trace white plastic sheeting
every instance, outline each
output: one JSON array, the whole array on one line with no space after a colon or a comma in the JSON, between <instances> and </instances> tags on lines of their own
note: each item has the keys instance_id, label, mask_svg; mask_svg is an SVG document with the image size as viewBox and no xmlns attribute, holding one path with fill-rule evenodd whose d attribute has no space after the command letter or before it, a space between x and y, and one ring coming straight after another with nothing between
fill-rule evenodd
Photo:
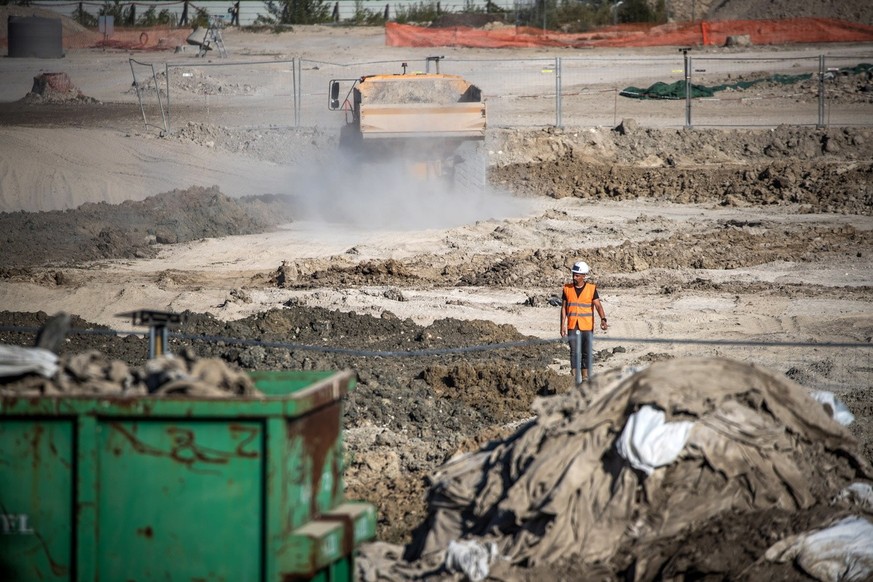
<instances>
[{"instance_id":1,"label":"white plastic sheeting","mask_svg":"<svg viewBox=\"0 0 873 582\"><path fill-rule=\"evenodd\" d=\"M668 465L677 459L688 439L689 433L695 423L684 421L666 423L664 411L651 406L646 405L627 419L625 426L616 444L618 452L633 467L651 475L656 468Z\"/></svg>"},{"instance_id":2,"label":"white plastic sheeting","mask_svg":"<svg viewBox=\"0 0 873 582\"><path fill-rule=\"evenodd\" d=\"M825 529L791 536L773 545L764 555L769 561L784 562L794 559L797 565L811 576L822 582L863 582L873 576L873 525L867 519L859 517L848 517Z\"/></svg>"},{"instance_id":3,"label":"white plastic sheeting","mask_svg":"<svg viewBox=\"0 0 873 582\"><path fill-rule=\"evenodd\" d=\"M480 582L488 578L491 564L498 558L498 551L495 543L482 544L471 540L465 541L451 541L447 549L444 564L448 572L462 572L472 582Z\"/></svg>"},{"instance_id":4,"label":"white plastic sheeting","mask_svg":"<svg viewBox=\"0 0 873 582\"><path fill-rule=\"evenodd\" d=\"M36 373L47 378L51 377L58 371L58 355L46 349L8 345L0 345L0 377L9 377L32 373Z\"/></svg>"},{"instance_id":5,"label":"white plastic sheeting","mask_svg":"<svg viewBox=\"0 0 873 582\"><path fill-rule=\"evenodd\" d=\"M833 392L826 391L812 391L810 394L815 400L828 407L832 417L843 426L848 426L856 419L843 402L836 398Z\"/></svg>"}]
</instances>

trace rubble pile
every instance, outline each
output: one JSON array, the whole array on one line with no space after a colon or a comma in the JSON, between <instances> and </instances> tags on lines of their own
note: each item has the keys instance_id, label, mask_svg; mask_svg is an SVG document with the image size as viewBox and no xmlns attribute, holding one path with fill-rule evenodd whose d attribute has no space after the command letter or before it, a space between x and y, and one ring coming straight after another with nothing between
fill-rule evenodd
<instances>
[{"instance_id":1,"label":"rubble pile","mask_svg":"<svg viewBox=\"0 0 873 582\"><path fill-rule=\"evenodd\" d=\"M245 397L261 397L260 393L246 373L217 358L200 358L188 349L179 355L166 355L147 361L143 367L132 367L123 361L111 359L96 350L58 356L44 348L25 348L18 346L0 345L0 397L71 396L118 396L127 397L180 395L203 398L236 396Z\"/></svg>"}]
</instances>

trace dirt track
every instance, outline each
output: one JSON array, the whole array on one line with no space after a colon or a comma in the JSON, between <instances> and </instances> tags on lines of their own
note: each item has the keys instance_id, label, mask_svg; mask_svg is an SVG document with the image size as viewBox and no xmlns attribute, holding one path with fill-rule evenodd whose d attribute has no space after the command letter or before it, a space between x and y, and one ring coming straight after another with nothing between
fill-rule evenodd
<instances>
[{"instance_id":1,"label":"dirt track","mask_svg":"<svg viewBox=\"0 0 873 582\"><path fill-rule=\"evenodd\" d=\"M245 369L355 369L360 383L347 404L348 497L368 499L379 507L379 539L402 544L425 516L426 477L451 456L512 433L530 414L534 398L571 390L567 347L558 342L459 354L389 358L294 349L293 344L361 350L400 351L556 338L558 312L548 301L567 279L567 266L579 257L593 265L612 328L598 339L596 367L644 367L651 362L690 355L723 355L766 366L808 387L835 390L858 418L850 428L867 460L873 461L873 402L870 397L871 350L639 343L649 338L728 339L785 342L872 342L873 131L864 128L659 131L627 123L624 135L610 128L490 132L487 144L490 181L499 192L474 219L423 229L372 229L300 219L310 182L301 181L295 196L230 199L217 188L195 187L121 205L91 204L65 212L0 214L4 246L0 261L0 326L38 327L56 310L74 313L73 327L130 327L117 313L147 307L189 312L185 333L289 343L287 349L187 341L172 344L174 351L190 344L202 356L218 356ZM767 515L725 516L650 552L668 563L667 572L703 572L730 577L754 562L772 540L801 530L817 516L771 510ZM251 131L198 123L171 137L136 136L132 139L170 142L247 161L293 164L305 149L328 164L326 173L337 172L329 157L337 136L316 131ZM77 125L85 117L112 127L137 124L136 110L103 116L98 105L75 104L89 113L71 116L70 106L48 105L20 122L33 130ZM71 335L64 351L96 350L133 364L141 364L148 352L143 338ZM519 579L561 577L577 571L572 564L517 575ZM615 564L603 565L608 580L627 565L634 548L622 548ZM33 334L2 331L0 341L29 345ZM790 565L766 573L770 580L798 579ZM730 553L726 539L742 546L742 557ZM17 126L15 113L0 116L4 125ZM132 138L124 132L113 145Z\"/></svg>"}]
</instances>

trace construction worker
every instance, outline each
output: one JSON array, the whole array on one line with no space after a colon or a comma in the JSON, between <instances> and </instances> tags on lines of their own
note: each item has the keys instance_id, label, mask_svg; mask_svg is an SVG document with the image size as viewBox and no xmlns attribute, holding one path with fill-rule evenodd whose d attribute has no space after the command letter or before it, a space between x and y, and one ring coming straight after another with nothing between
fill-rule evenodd
<instances>
[{"instance_id":1,"label":"construction worker","mask_svg":"<svg viewBox=\"0 0 873 582\"><path fill-rule=\"evenodd\" d=\"M594 283L587 280L590 270L588 264L583 261L578 261L571 267L572 283L564 284L561 306L561 321L560 325L561 337L568 337L571 350L571 368L577 384L588 378L593 362L594 311L596 310L600 319L600 326L603 331L608 329L607 319Z\"/></svg>"},{"instance_id":2,"label":"construction worker","mask_svg":"<svg viewBox=\"0 0 873 582\"><path fill-rule=\"evenodd\" d=\"M230 25L239 27L239 21L240 1L236 1L228 10L228 12L231 16L231 20Z\"/></svg>"}]
</instances>

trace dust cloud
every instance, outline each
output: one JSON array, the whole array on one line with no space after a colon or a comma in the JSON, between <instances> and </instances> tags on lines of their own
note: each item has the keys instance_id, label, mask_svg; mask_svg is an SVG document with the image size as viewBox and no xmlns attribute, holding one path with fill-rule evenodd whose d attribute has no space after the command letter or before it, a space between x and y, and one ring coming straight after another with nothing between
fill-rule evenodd
<instances>
[{"instance_id":1,"label":"dust cloud","mask_svg":"<svg viewBox=\"0 0 873 582\"><path fill-rule=\"evenodd\" d=\"M472 160L465 160L463 171L456 170L454 183L440 178L418 176L411 172L409 162L399 159L374 163L361 163L339 155L331 167L320 166L295 175L292 179L292 194L298 220L329 225L345 225L365 230L395 230L404 231L433 228L450 228L485 220L525 216L533 210L533 204L487 185L485 164Z\"/></svg>"}]
</instances>

